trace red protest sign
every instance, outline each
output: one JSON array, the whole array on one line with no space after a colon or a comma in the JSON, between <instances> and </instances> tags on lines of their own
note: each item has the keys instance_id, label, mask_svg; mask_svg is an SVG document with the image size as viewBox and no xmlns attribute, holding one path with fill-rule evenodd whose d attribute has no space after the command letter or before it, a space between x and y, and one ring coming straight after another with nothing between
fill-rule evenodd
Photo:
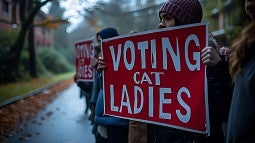
<instances>
[{"instance_id":1,"label":"red protest sign","mask_svg":"<svg viewBox=\"0 0 255 143\"><path fill-rule=\"evenodd\" d=\"M183 26L149 31L135 34L116 37L102 41L102 53L107 66L103 73L104 105L104 110L105 114L124 118L157 124L190 131L207 134L209 132L207 100L207 87L205 66L201 61L200 56L202 48L206 47L207 43L207 24L194 24Z\"/></svg>"},{"instance_id":2,"label":"red protest sign","mask_svg":"<svg viewBox=\"0 0 255 143\"><path fill-rule=\"evenodd\" d=\"M88 39L80 41L75 44L75 55L76 73L77 77L79 81L94 81L94 79L93 68L91 64L91 60L94 56L93 43L93 39L91 38L92 39Z\"/></svg>"}]
</instances>

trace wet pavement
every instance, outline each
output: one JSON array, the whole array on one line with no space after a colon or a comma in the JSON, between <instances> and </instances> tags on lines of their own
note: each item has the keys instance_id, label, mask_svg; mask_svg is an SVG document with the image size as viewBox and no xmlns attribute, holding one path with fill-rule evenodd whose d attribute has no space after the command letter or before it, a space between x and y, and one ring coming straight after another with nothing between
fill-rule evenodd
<instances>
[{"instance_id":1,"label":"wet pavement","mask_svg":"<svg viewBox=\"0 0 255 143\"><path fill-rule=\"evenodd\" d=\"M33 118L26 122L21 125L21 131L17 134L13 135L7 143L94 143L95 141L94 137L91 132L92 128L88 119L88 115L84 113L85 106L84 99L79 99L79 88L76 84L72 84L72 85L60 93L54 101L49 104L42 110L36 114Z\"/></svg>"}]
</instances>

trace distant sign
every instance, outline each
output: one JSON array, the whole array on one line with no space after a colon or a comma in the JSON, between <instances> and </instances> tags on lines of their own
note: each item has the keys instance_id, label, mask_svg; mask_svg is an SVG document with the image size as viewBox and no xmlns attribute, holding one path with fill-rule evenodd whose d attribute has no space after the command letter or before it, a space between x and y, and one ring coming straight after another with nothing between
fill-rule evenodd
<instances>
[{"instance_id":1,"label":"distant sign","mask_svg":"<svg viewBox=\"0 0 255 143\"><path fill-rule=\"evenodd\" d=\"M93 38L89 39L88 39L80 41L75 44L75 55L76 73L79 81L94 81L93 67L92 67L91 63L91 59L94 57Z\"/></svg>"},{"instance_id":2,"label":"distant sign","mask_svg":"<svg viewBox=\"0 0 255 143\"><path fill-rule=\"evenodd\" d=\"M116 37L102 41L102 52L104 59L107 64L107 69L103 71L104 106L105 104L104 113L108 115L157 124L194 132L208 134L209 128L207 97L207 86L205 66L201 61L201 51L207 44L208 27L207 24L194 24L184 26L155 30L129 35Z\"/></svg>"}]
</instances>

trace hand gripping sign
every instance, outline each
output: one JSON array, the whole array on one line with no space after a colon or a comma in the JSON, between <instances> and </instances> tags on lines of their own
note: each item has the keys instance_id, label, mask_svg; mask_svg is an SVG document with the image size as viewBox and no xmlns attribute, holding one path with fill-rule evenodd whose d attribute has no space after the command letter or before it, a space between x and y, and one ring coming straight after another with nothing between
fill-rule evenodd
<instances>
[{"instance_id":1,"label":"hand gripping sign","mask_svg":"<svg viewBox=\"0 0 255 143\"><path fill-rule=\"evenodd\" d=\"M121 36L108 39L102 41L102 49L103 57L107 66L103 73L104 105L104 114L134 120L162 125L194 132L208 134L209 130L207 95L207 82L206 78L205 65L201 62L200 53L203 48L207 46L208 36L208 28L207 24L194 24L189 25L150 31L128 35Z\"/></svg>"},{"instance_id":2,"label":"hand gripping sign","mask_svg":"<svg viewBox=\"0 0 255 143\"><path fill-rule=\"evenodd\" d=\"M94 81L94 77L93 68L91 64L91 60L94 56L93 40L95 39L91 38L89 39L83 40L76 43L75 46L75 55L76 73L79 81Z\"/></svg>"}]
</instances>

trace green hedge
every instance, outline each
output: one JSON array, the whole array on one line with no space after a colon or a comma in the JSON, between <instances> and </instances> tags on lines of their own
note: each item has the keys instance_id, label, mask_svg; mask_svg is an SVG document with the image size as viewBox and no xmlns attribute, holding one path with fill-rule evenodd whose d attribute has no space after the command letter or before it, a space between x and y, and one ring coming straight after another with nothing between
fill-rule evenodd
<instances>
[{"instance_id":1,"label":"green hedge","mask_svg":"<svg viewBox=\"0 0 255 143\"><path fill-rule=\"evenodd\" d=\"M40 48L36 51L38 59L39 58L47 70L55 74L62 73L66 72L71 71L74 69L72 64L69 63L64 56L60 54L53 48Z\"/></svg>"}]
</instances>

